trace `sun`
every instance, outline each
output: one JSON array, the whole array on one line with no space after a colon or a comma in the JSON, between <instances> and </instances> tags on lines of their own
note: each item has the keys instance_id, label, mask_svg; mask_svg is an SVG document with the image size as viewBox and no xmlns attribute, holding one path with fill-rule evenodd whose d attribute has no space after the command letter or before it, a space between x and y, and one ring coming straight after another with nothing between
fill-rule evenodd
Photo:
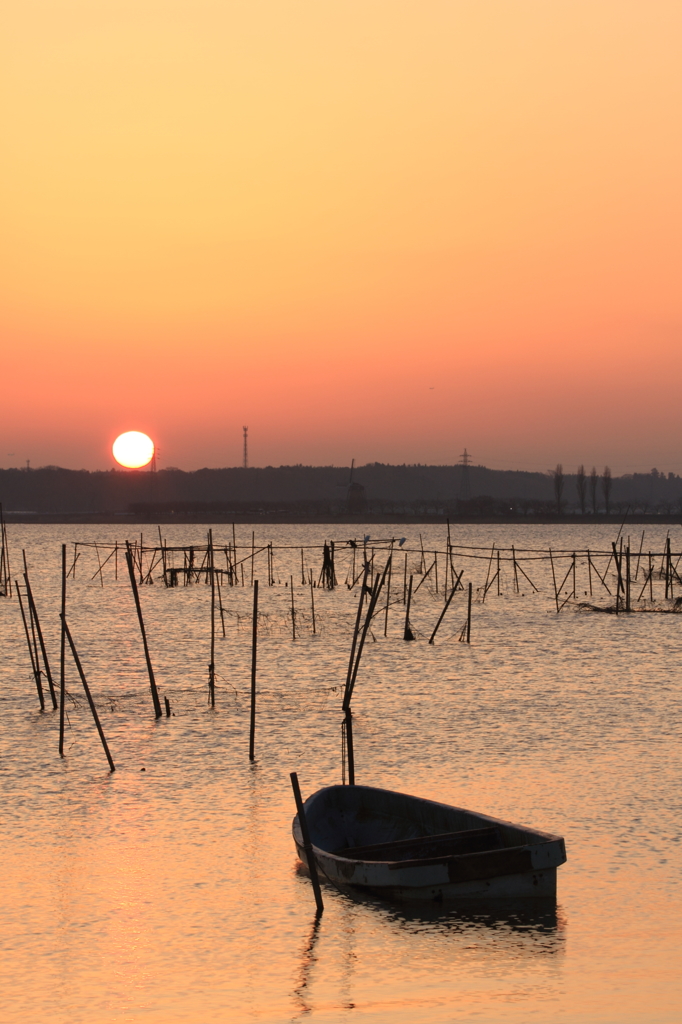
<instances>
[{"instance_id":1,"label":"sun","mask_svg":"<svg viewBox=\"0 0 682 1024\"><path fill-rule=\"evenodd\" d=\"M136 431L129 431L118 436L112 447L114 459L122 466L131 469L144 467L153 460L155 449L154 442L146 434Z\"/></svg>"}]
</instances>

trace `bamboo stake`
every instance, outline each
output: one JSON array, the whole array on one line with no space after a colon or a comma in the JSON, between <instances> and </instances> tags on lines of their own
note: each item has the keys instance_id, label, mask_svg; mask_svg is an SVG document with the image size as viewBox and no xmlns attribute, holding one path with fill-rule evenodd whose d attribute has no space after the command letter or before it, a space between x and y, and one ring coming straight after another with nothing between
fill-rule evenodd
<instances>
[{"instance_id":1,"label":"bamboo stake","mask_svg":"<svg viewBox=\"0 0 682 1024\"><path fill-rule=\"evenodd\" d=\"M355 785L355 772L354 749L352 719L352 712L349 705L345 710L344 725L345 731L346 749L348 768L348 785Z\"/></svg>"},{"instance_id":2,"label":"bamboo stake","mask_svg":"<svg viewBox=\"0 0 682 1024\"><path fill-rule=\"evenodd\" d=\"M653 569L652 556L650 551L649 554L649 573L650 595L650 599L653 604Z\"/></svg>"},{"instance_id":3,"label":"bamboo stake","mask_svg":"<svg viewBox=\"0 0 682 1024\"><path fill-rule=\"evenodd\" d=\"M440 614L433 631L429 640L429 644L434 644L434 639L444 617L457 589L456 585L453 587L449 596L446 600L443 608Z\"/></svg>"},{"instance_id":4,"label":"bamboo stake","mask_svg":"<svg viewBox=\"0 0 682 1024\"><path fill-rule=\"evenodd\" d=\"M313 635L317 634L316 633L316 622L314 600L314 594L312 576L312 572L311 570L310 583L311 609L312 615L312 621Z\"/></svg>"},{"instance_id":5,"label":"bamboo stake","mask_svg":"<svg viewBox=\"0 0 682 1024\"><path fill-rule=\"evenodd\" d=\"M255 732L256 710L256 686L257 652L258 612L258 580L255 580L253 586L254 601L253 606L252 645L251 680L250 734L249 745L249 758L252 763L255 759Z\"/></svg>"},{"instance_id":6,"label":"bamboo stake","mask_svg":"<svg viewBox=\"0 0 682 1024\"><path fill-rule=\"evenodd\" d=\"M354 668L344 703L345 704L344 711L349 709L358 673L359 666L367 634L373 617L381 590L387 574L388 563L382 575L377 575L368 607L362 632L360 636Z\"/></svg>"},{"instance_id":7,"label":"bamboo stake","mask_svg":"<svg viewBox=\"0 0 682 1024\"><path fill-rule=\"evenodd\" d=\"M558 615L560 610L559 605L559 598L557 590L555 572L554 565L551 548L549 550L549 554L551 566L553 583L554 588L556 607L556 611Z\"/></svg>"},{"instance_id":8,"label":"bamboo stake","mask_svg":"<svg viewBox=\"0 0 682 1024\"><path fill-rule=\"evenodd\" d=\"M471 580L468 584L468 601L467 624L466 642L470 644L471 638L471 628L472 606L472 584Z\"/></svg>"},{"instance_id":9,"label":"bamboo stake","mask_svg":"<svg viewBox=\"0 0 682 1024\"><path fill-rule=\"evenodd\" d=\"M100 577L100 581L102 589L104 587L102 569L102 564L100 559L98 546L95 541L95 545L96 554L98 562L98 573Z\"/></svg>"},{"instance_id":10,"label":"bamboo stake","mask_svg":"<svg viewBox=\"0 0 682 1024\"><path fill-rule=\"evenodd\" d=\"M2 503L0 503L0 586L2 589L0 596L11 597L12 593L11 580L11 572L9 558L9 547L7 537L6 525L4 519Z\"/></svg>"},{"instance_id":11,"label":"bamboo stake","mask_svg":"<svg viewBox=\"0 0 682 1024\"><path fill-rule=\"evenodd\" d=\"M487 594L489 577L490 577L490 572L494 556L495 548L494 542L491 549L490 559L488 565L487 573L484 588L484 595L483 599L485 599L485 595Z\"/></svg>"},{"instance_id":12,"label":"bamboo stake","mask_svg":"<svg viewBox=\"0 0 682 1024\"><path fill-rule=\"evenodd\" d=\"M101 742L109 764L111 773L115 771L115 765L111 756L109 749L95 706L78 654L66 621L63 619L64 628L69 645L79 674Z\"/></svg>"},{"instance_id":13,"label":"bamboo stake","mask_svg":"<svg viewBox=\"0 0 682 1024\"><path fill-rule=\"evenodd\" d=\"M30 631L34 657L34 663L42 679L42 671L40 668L40 660L37 641L35 625L32 607L32 603L29 597L28 588L26 594L29 617ZM24 566L24 578L25 584L27 577L27 566L25 550L22 550L22 554Z\"/></svg>"},{"instance_id":14,"label":"bamboo stake","mask_svg":"<svg viewBox=\"0 0 682 1024\"><path fill-rule=\"evenodd\" d=\"M215 708L215 595L216 597L215 578L214 551L212 529L208 530L208 544L209 568L211 584L211 600L210 623L211 628L210 641L209 685L209 689L211 708Z\"/></svg>"},{"instance_id":15,"label":"bamboo stake","mask_svg":"<svg viewBox=\"0 0 682 1024\"><path fill-rule=\"evenodd\" d=\"M369 566L365 562L365 568L354 629L346 681L344 689L344 697L343 706L345 710L355 660L355 656L362 612L367 585L367 580L369 572Z\"/></svg>"},{"instance_id":16,"label":"bamboo stake","mask_svg":"<svg viewBox=\"0 0 682 1024\"><path fill-rule=\"evenodd\" d=\"M616 614L618 611L619 596L621 591L625 594L625 589L622 577L621 566L622 553L619 557L615 542L612 542L613 556L617 571L617 584L616 607Z\"/></svg>"},{"instance_id":17,"label":"bamboo stake","mask_svg":"<svg viewBox=\"0 0 682 1024\"><path fill-rule=\"evenodd\" d=\"M31 637L29 631L18 581L15 580L15 587L19 601L19 605L23 623L35 682L38 694L41 711L45 710L45 704L43 690L40 675L40 669L35 660L34 651L31 642Z\"/></svg>"},{"instance_id":18,"label":"bamboo stake","mask_svg":"<svg viewBox=\"0 0 682 1024\"><path fill-rule=\"evenodd\" d=\"M61 587L61 610L60 614L61 624L60 651L60 695L59 712L59 756L64 757L65 710L65 646L66 642L65 625L66 595L66 544L62 544Z\"/></svg>"},{"instance_id":19,"label":"bamboo stake","mask_svg":"<svg viewBox=\"0 0 682 1024\"><path fill-rule=\"evenodd\" d=\"M316 903L318 917L322 914L324 909L314 853L310 838L306 816L296 772L291 772L290 777L295 799L300 827L303 841L303 845Z\"/></svg>"},{"instance_id":20,"label":"bamboo stake","mask_svg":"<svg viewBox=\"0 0 682 1024\"><path fill-rule=\"evenodd\" d=\"M135 574L133 559L129 542L126 542L126 560L138 618L150 684L155 715L157 719L162 716L162 712L158 693L153 669L149 652L146 634Z\"/></svg>"},{"instance_id":21,"label":"bamboo stake","mask_svg":"<svg viewBox=\"0 0 682 1024\"><path fill-rule=\"evenodd\" d=\"M412 596L413 576L410 575L409 580L409 584L407 598L404 630L403 641L413 641L415 638L410 626L410 622L409 618Z\"/></svg>"},{"instance_id":22,"label":"bamboo stake","mask_svg":"<svg viewBox=\"0 0 682 1024\"><path fill-rule=\"evenodd\" d=\"M291 604L292 633L292 637L295 642L296 639L296 617L294 601L293 576L294 575L290 575Z\"/></svg>"},{"instance_id":23,"label":"bamboo stake","mask_svg":"<svg viewBox=\"0 0 682 1024\"><path fill-rule=\"evenodd\" d=\"M392 577L392 557L394 541L392 538L391 542L389 558L389 571L387 587L387 591L384 626L384 636L387 637L387 633L388 619L390 604L391 583Z\"/></svg>"},{"instance_id":24,"label":"bamboo stake","mask_svg":"<svg viewBox=\"0 0 682 1024\"><path fill-rule=\"evenodd\" d=\"M221 590L220 577L217 575L216 580L217 593L219 606L219 611L221 619L222 633L224 639L226 636L224 614L224 609L222 603Z\"/></svg>"},{"instance_id":25,"label":"bamboo stake","mask_svg":"<svg viewBox=\"0 0 682 1024\"><path fill-rule=\"evenodd\" d=\"M24 572L24 577L29 608L32 619L34 621L42 656L43 663L53 705L53 709L57 710L58 704L50 667L47 652L39 619L29 580L28 572Z\"/></svg>"},{"instance_id":26,"label":"bamboo stake","mask_svg":"<svg viewBox=\"0 0 682 1024\"><path fill-rule=\"evenodd\" d=\"M631 612L630 597L631 599L631 583L630 546L628 543L626 550L626 589L625 593L626 605L626 612Z\"/></svg>"}]
</instances>

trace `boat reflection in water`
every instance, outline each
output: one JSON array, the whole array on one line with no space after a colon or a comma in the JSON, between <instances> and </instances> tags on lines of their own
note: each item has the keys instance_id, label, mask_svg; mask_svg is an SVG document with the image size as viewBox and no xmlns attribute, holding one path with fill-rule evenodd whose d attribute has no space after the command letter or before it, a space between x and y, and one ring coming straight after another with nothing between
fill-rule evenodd
<instances>
[{"instance_id":1,"label":"boat reflection in water","mask_svg":"<svg viewBox=\"0 0 682 1024\"><path fill-rule=\"evenodd\" d=\"M458 990L457 978L462 978L461 996L472 988L513 984L532 975L550 990L561 975L566 942L565 918L554 897L523 899L450 900L444 903L422 902L394 903L351 887L323 882L326 914L315 917L302 942L297 980L292 995L295 1010L292 1019L302 1019L320 1008L350 1010L373 1000L367 977L368 964L379 974L388 967L394 974L402 969L414 979L415 991L451 993ZM296 874L307 884L308 870L300 860L296 865ZM414 1010L429 1015L425 1006Z\"/></svg>"}]
</instances>

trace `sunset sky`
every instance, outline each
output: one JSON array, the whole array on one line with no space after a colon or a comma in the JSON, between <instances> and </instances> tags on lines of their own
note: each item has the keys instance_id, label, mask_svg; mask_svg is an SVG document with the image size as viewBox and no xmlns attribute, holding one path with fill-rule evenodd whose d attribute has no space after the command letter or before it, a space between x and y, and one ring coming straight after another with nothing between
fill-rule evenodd
<instances>
[{"instance_id":1,"label":"sunset sky","mask_svg":"<svg viewBox=\"0 0 682 1024\"><path fill-rule=\"evenodd\" d=\"M682 367L682 3L676 0L50 0L6 3L0 25L3 159L0 163L1 466L54 464L76 468L110 468L113 438L124 430L145 430L159 444L159 468L236 465L241 461L241 427L248 423L252 464L452 463L466 446L476 462L500 469L610 464L614 472L682 471L680 380Z\"/></svg>"}]
</instances>

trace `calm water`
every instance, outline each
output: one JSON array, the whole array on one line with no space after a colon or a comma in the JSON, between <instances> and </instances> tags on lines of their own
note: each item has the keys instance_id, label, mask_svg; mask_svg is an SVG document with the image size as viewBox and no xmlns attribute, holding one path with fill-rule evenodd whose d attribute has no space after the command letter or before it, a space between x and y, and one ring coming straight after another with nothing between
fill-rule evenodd
<instances>
[{"instance_id":1,"label":"calm water","mask_svg":"<svg viewBox=\"0 0 682 1024\"><path fill-rule=\"evenodd\" d=\"M68 666L69 712L66 759L57 757L57 713L39 713L16 600L0 600L1 680L0 774L2 829L0 998L3 1020L55 1024L138 1022L205 1024L237 1021L390 1024L397 1022L666 1022L680 1021L680 770L682 618L670 615L597 615L567 607L557 616L546 562L523 563L541 592L514 594L509 566L485 601L474 603L472 646L457 642L466 607L462 594L453 601L435 645L402 642L402 603L391 610L385 639L382 620L365 652L354 699L357 781L421 794L565 835L569 860L560 870L557 904L402 910L325 890L326 911L316 932L309 880L299 874L289 828L293 812L288 773L297 769L305 793L341 779L340 696L358 592L315 590L318 635L310 629L309 591L300 586L300 552L276 553L275 574L283 585L267 588L264 557L256 566L261 588L257 762L247 761L251 589L224 590L226 638L217 640L217 707L206 705L210 588L140 588L160 692L170 698L175 716L154 721L129 583L108 564L100 587L94 552L83 554L68 588L69 619L118 769L110 775L72 665ZM54 668L57 664L60 542L124 539L123 527L9 526L15 575L24 546ZM535 548L608 548L614 535L609 528L482 526L457 529L457 543ZM295 546L345 538L352 527L257 527L259 540ZM413 623L427 637L443 601L428 580L416 594ZM406 526L407 545L444 548L444 528ZM168 543L203 543L204 528L164 527ZM287 578L293 572L301 637L291 640ZM458 561L466 580L484 583L487 561ZM645 548L662 549L665 529L646 537ZM393 596L402 601L402 571L393 576ZM236 542L251 545L251 528L240 527ZM215 543L227 543L232 533L217 527ZM673 549L682 548L682 530L673 527ZM586 569L579 566L578 587L587 589ZM346 552L336 572L345 579ZM367 533L389 535L374 524Z\"/></svg>"}]
</instances>

